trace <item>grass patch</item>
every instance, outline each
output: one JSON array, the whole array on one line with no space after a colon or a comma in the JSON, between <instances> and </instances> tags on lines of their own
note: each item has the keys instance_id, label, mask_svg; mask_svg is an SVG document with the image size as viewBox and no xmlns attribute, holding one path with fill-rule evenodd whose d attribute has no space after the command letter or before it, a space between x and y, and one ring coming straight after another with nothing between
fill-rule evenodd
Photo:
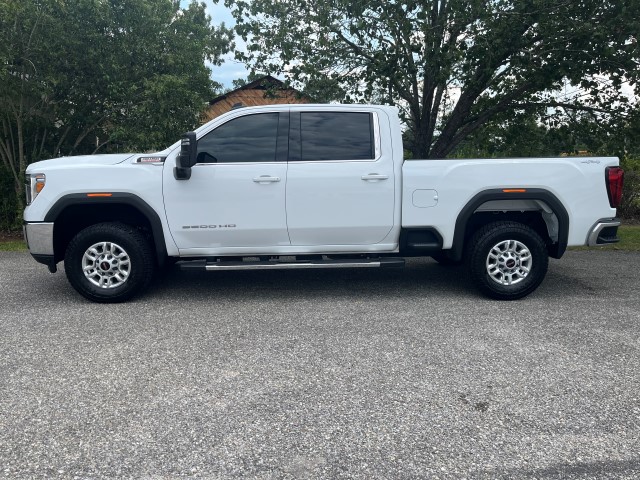
<instances>
[{"instance_id":1,"label":"grass patch","mask_svg":"<svg viewBox=\"0 0 640 480\"><path fill-rule=\"evenodd\" d=\"M0 242L0 251L27 251L26 243L22 240L5 240Z\"/></svg>"},{"instance_id":2,"label":"grass patch","mask_svg":"<svg viewBox=\"0 0 640 480\"><path fill-rule=\"evenodd\" d=\"M618 235L621 240L618 244L615 244L613 248L620 250L640 251L640 225L622 225L618 230Z\"/></svg>"}]
</instances>

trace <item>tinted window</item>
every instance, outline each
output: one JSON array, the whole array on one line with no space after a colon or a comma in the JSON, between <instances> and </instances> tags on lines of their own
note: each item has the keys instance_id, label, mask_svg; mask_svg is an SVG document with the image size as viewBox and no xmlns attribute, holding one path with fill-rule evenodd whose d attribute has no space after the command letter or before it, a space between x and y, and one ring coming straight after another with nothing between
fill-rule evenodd
<instances>
[{"instance_id":1,"label":"tinted window","mask_svg":"<svg viewBox=\"0 0 640 480\"><path fill-rule=\"evenodd\" d=\"M357 160L374 158L373 137L371 119L371 114L367 113L335 112L301 112L301 160L305 161L314 160Z\"/></svg>"},{"instance_id":2,"label":"tinted window","mask_svg":"<svg viewBox=\"0 0 640 480\"><path fill-rule=\"evenodd\" d=\"M203 137L198 142L198 163L271 162L275 161L278 129L278 113L248 115L234 119L220 126Z\"/></svg>"}]
</instances>

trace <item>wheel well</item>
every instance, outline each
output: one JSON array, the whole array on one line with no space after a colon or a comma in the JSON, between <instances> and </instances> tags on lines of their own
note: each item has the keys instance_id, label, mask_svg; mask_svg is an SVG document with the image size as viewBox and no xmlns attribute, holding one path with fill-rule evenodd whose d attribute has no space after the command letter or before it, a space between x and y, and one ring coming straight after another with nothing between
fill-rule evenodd
<instances>
[{"instance_id":1,"label":"wheel well","mask_svg":"<svg viewBox=\"0 0 640 480\"><path fill-rule=\"evenodd\" d=\"M549 247L554 241L550 234L548 226L543 217L543 211L476 211L468 221L464 240L465 245L474 233L485 225L497 221L512 221L524 224L536 231Z\"/></svg>"},{"instance_id":2,"label":"wheel well","mask_svg":"<svg viewBox=\"0 0 640 480\"><path fill-rule=\"evenodd\" d=\"M154 251L157 251L151 223L147 217L134 206L125 204L109 203L111 204L79 204L66 206L57 216L54 223L54 256L56 262L63 259L68 245L72 238L85 228L98 223L109 222L118 222L130 225L143 231Z\"/></svg>"},{"instance_id":3,"label":"wheel well","mask_svg":"<svg viewBox=\"0 0 640 480\"><path fill-rule=\"evenodd\" d=\"M457 217L451 255L456 260L462 259L464 248L467 241L477 230L488 223L496 221L515 221L528 226L537 232L546 242L549 255L554 258L560 258L566 249L568 241L569 221L569 216L563 204L552 193L542 189L522 189L518 192L505 191L498 189L494 189L478 193L463 208Z\"/></svg>"}]
</instances>

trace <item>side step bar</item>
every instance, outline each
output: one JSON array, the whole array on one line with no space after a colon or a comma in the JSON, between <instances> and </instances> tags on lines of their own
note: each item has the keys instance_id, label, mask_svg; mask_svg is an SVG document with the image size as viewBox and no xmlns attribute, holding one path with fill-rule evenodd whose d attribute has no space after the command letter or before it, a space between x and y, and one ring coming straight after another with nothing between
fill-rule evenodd
<instances>
[{"instance_id":1,"label":"side step bar","mask_svg":"<svg viewBox=\"0 0 640 480\"><path fill-rule=\"evenodd\" d=\"M205 260L181 261L177 263L182 270L228 271L237 270L260 270L283 269L303 269L326 268L351 268L404 267L405 263L404 258L379 258L377 259L324 260L302 261L290 261L288 262L276 260L262 261L224 261L212 262Z\"/></svg>"}]
</instances>

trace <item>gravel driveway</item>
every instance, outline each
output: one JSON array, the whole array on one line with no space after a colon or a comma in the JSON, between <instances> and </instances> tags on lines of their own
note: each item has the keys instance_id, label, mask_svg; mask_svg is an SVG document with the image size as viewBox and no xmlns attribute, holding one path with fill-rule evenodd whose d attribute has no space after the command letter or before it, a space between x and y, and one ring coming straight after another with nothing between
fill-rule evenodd
<instances>
[{"instance_id":1,"label":"gravel driveway","mask_svg":"<svg viewBox=\"0 0 640 480\"><path fill-rule=\"evenodd\" d=\"M551 261L547 279L532 296L517 302L495 302L476 295L460 268L444 268L429 260L414 260L403 270L337 270L192 273L173 271L161 277L146 295L128 304L100 305L87 302L70 288L63 273L52 275L23 252L0 252L0 475L9 478L198 477L211 478L524 478L640 478L640 253L597 251L570 252L560 261Z\"/></svg>"}]
</instances>

